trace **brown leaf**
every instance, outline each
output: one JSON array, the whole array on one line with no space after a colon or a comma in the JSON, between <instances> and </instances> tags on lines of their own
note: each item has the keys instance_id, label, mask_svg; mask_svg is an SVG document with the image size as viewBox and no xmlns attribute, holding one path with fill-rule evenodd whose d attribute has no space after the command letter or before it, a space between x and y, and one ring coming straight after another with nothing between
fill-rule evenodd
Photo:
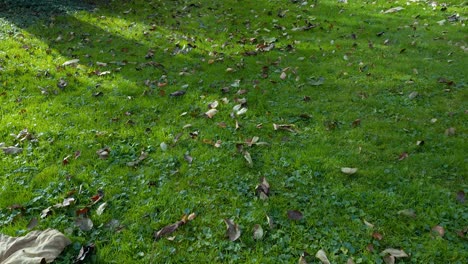
<instances>
[{"instance_id":1,"label":"brown leaf","mask_svg":"<svg viewBox=\"0 0 468 264\"><path fill-rule=\"evenodd\" d=\"M186 92L184 90L181 90L174 92L169 95L172 97L176 97L184 95Z\"/></svg>"},{"instance_id":2,"label":"brown leaf","mask_svg":"<svg viewBox=\"0 0 468 264\"><path fill-rule=\"evenodd\" d=\"M260 181L260 184L257 185L255 189L256 189L257 194L259 195L262 200L268 199L268 197L270 190L270 186L265 177L262 177Z\"/></svg>"},{"instance_id":3,"label":"brown leaf","mask_svg":"<svg viewBox=\"0 0 468 264\"><path fill-rule=\"evenodd\" d=\"M210 109L214 109L217 108L218 104L219 106L218 100L217 102L216 100L208 104L208 108Z\"/></svg>"},{"instance_id":4,"label":"brown leaf","mask_svg":"<svg viewBox=\"0 0 468 264\"><path fill-rule=\"evenodd\" d=\"M296 132L295 127L293 124L273 124L274 131L275 130L285 130L291 132Z\"/></svg>"},{"instance_id":5,"label":"brown leaf","mask_svg":"<svg viewBox=\"0 0 468 264\"><path fill-rule=\"evenodd\" d=\"M267 222L268 224L270 229L273 229L274 227L274 223L272 217L271 217L267 215L266 214Z\"/></svg>"},{"instance_id":6,"label":"brown leaf","mask_svg":"<svg viewBox=\"0 0 468 264\"><path fill-rule=\"evenodd\" d=\"M462 190L461 190L457 192L457 196L456 197L457 201L463 204L464 202L465 204L465 192Z\"/></svg>"},{"instance_id":7,"label":"brown leaf","mask_svg":"<svg viewBox=\"0 0 468 264\"><path fill-rule=\"evenodd\" d=\"M47 208L42 210L41 213L40 217L43 219L52 214L52 212L51 207L47 207Z\"/></svg>"},{"instance_id":8,"label":"brown leaf","mask_svg":"<svg viewBox=\"0 0 468 264\"><path fill-rule=\"evenodd\" d=\"M65 198L63 202L58 204L54 205L55 208L60 208L69 206L76 201L75 200L74 198Z\"/></svg>"},{"instance_id":9,"label":"brown leaf","mask_svg":"<svg viewBox=\"0 0 468 264\"><path fill-rule=\"evenodd\" d=\"M328 259L324 250L320 249L316 254L315 257L319 259L323 264L330 264L330 261Z\"/></svg>"},{"instance_id":10,"label":"brown leaf","mask_svg":"<svg viewBox=\"0 0 468 264\"><path fill-rule=\"evenodd\" d=\"M404 152L402 153L401 153L398 159L400 161L401 161L409 157L408 153Z\"/></svg>"},{"instance_id":11,"label":"brown leaf","mask_svg":"<svg viewBox=\"0 0 468 264\"><path fill-rule=\"evenodd\" d=\"M213 108L211 109L206 112L205 113L206 116L211 119L212 118L217 114L218 110Z\"/></svg>"},{"instance_id":12,"label":"brown leaf","mask_svg":"<svg viewBox=\"0 0 468 264\"><path fill-rule=\"evenodd\" d=\"M408 255L402 250L392 248L388 248L386 249L379 254L382 256L390 255L396 258L401 258L408 257Z\"/></svg>"},{"instance_id":13,"label":"brown leaf","mask_svg":"<svg viewBox=\"0 0 468 264\"><path fill-rule=\"evenodd\" d=\"M64 89L68 84L68 82L63 79L59 79L58 84L57 82L57 86L61 89Z\"/></svg>"},{"instance_id":14,"label":"brown leaf","mask_svg":"<svg viewBox=\"0 0 468 264\"><path fill-rule=\"evenodd\" d=\"M63 63L62 66L67 66L71 65L76 64L81 60L77 59L71 59L73 60L69 60Z\"/></svg>"},{"instance_id":15,"label":"brown leaf","mask_svg":"<svg viewBox=\"0 0 468 264\"><path fill-rule=\"evenodd\" d=\"M81 152L80 151L76 151L74 154L74 159L76 159L81 156Z\"/></svg>"},{"instance_id":16,"label":"brown leaf","mask_svg":"<svg viewBox=\"0 0 468 264\"><path fill-rule=\"evenodd\" d=\"M289 210L287 213L288 218L291 220L301 220L303 218L303 214L300 211L296 210Z\"/></svg>"},{"instance_id":17,"label":"brown leaf","mask_svg":"<svg viewBox=\"0 0 468 264\"><path fill-rule=\"evenodd\" d=\"M241 233L241 231L238 225L236 224L231 220L226 218L224 221L226 225L227 230L226 231L226 235L231 241L235 241L236 240L240 237Z\"/></svg>"},{"instance_id":18,"label":"brown leaf","mask_svg":"<svg viewBox=\"0 0 468 264\"><path fill-rule=\"evenodd\" d=\"M106 147L101 149L100 149L96 151L96 153L99 157L101 159L107 159L109 157L110 149L111 148Z\"/></svg>"},{"instance_id":19,"label":"brown leaf","mask_svg":"<svg viewBox=\"0 0 468 264\"><path fill-rule=\"evenodd\" d=\"M36 225L37 227L38 221L38 219L36 218L32 218L28 224L27 227L28 231L29 230L33 229Z\"/></svg>"},{"instance_id":20,"label":"brown leaf","mask_svg":"<svg viewBox=\"0 0 468 264\"><path fill-rule=\"evenodd\" d=\"M443 83L449 86L451 86L455 84L454 81L446 79L446 78L441 77L438 79L438 83Z\"/></svg>"},{"instance_id":21,"label":"brown leaf","mask_svg":"<svg viewBox=\"0 0 468 264\"><path fill-rule=\"evenodd\" d=\"M352 127L354 128L358 126L360 126L361 122L361 119L357 119L352 122Z\"/></svg>"},{"instance_id":22,"label":"brown leaf","mask_svg":"<svg viewBox=\"0 0 468 264\"><path fill-rule=\"evenodd\" d=\"M184 159L190 164L192 164L193 160L193 158L188 154L184 154Z\"/></svg>"},{"instance_id":23,"label":"brown leaf","mask_svg":"<svg viewBox=\"0 0 468 264\"><path fill-rule=\"evenodd\" d=\"M75 259L74 263L80 263L84 262L86 258L90 255L91 255L95 248L95 246L92 242L91 244L84 246L80 249L80 251L78 255Z\"/></svg>"},{"instance_id":24,"label":"brown leaf","mask_svg":"<svg viewBox=\"0 0 468 264\"><path fill-rule=\"evenodd\" d=\"M445 230L442 226L436 225L438 226L435 226L431 229L433 233L434 233L440 236L441 237L443 237L445 234Z\"/></svg>"},{"instance_id":25,"label":"brown leaf","mask_svg":"<svg viewBox=\"0 0 468 264\"><path fill-rule=\"evenodd\" d=\"M175 223L164 227L160 230L154 233L154 238L157 240L161 238L161 237L172 233L180 227L180 226L184 224L184 222L183 221L179 221Z\"/></svg>"},{"instance_id":26,"label":"brown leaf","mask_svg":"<svg viewBox=\"0 0 468 264\"><path fill-rule=\"evenodd\" d=\"M23 149L18 147L12 146L8 147L2 147L3 152L6 154L11 155L15 155L20 153L24 150Z\"/></svg>"},{"instance_id":27,"label":"brown leaf","mask_svg":"<svg viewBox=\"0 0 468 264\"><path fill-rule=\"evenodd\" d=\"M176 230L181 226L194 219L195 219L196 215L195 213L192 213L188 215L184 215L181 220L173 224L165 226L160 230L155 232L154 235L155 240L157 240L164 236L172 233Z\"/></svg>"},{"instance_id":28,"label":"brown leaf","mask_svg":"<svg viewBox=\"0 0 468 264\"><path fill-rule=\"evenodd\" d=\"M383 257L384 262L387 264L394 264L395 262L395 257L391 255L387 255Z\"/></svg>"},{"instance_id":29,"label":"brown leaf","mask_svg":"<svg viewBox=\"0 0 468 264\"><path fill-rule=\"evenodd\" d=\"M262 225L257 224L255 226L254 224L253 232L253 236L254 240L260 240L262 239L264 234L263 229L261 226Z\"/></svg>"},{"instance_id":30,"label":"brown leaf","mask_svg":"<svg viewBox=\"0 0 468 264\"><path fill-rule=\"evenodd\" d=\"M248 163L249 166L253 166L253 161L249 152L248 151L244 151L244 155L243 155L245 159Z\"/></svg>"},{"instance_id":31,"label":"brown leaf","mask_svg":"<svg viewBox=\"0 0 468 264\"><path fill-rule=\"evenodd\" d=\"M75 212L77 216L84 215L86 215L88 213L89 209L88 207L86 207L76 210L76 212Z\"/></svg>"},{"instance_id":32,"label":"brown leaf","mask_svg":"<svg viewBox=\"0 0 468 264\"><path fill-rule=\"evenodd\" d=\"M134 167L138 165L140 163L145 159L148 157L148 153L147 153L143 151L142 151L138 159L135 160L130 162L127 162L127 166Z\"/></svg>"},{"instance_id":33,"label":"brown leaf","mask_svg":"<svg viewBox=\"0 0 468 264\"><path fill-rule=\"evenodd\" d=\"M366 250L372 253L373 251L374 253L374 245L371 243L366 246Z\"/></svg>"},{"instance_id":34,"label":"brown leaf","mask_svg":"<svg viewBox=\"0 0 468 264\"><path fill-rule=\"evenodd\" d=\"M79 227L82 231L88 231L92 230L93 226L93 222L89 218L85 217L79 217L75 219L75 225Z\"/></svg>"},{"instance_id":35,"label":"brown leaf","mask_svg":"<svg viewBox=\"0 0 468 264\"><path fill-rule=\"evenodd\" d=\"M383 235L377 232L373 232L372 237L377 240L381 240L383 239Z\"/></svg>"},{"instance_id":36,"label":"brown leaf","mask_svg":"<svg viewBox=\"0 0 468 264\"><path fill-rule=\"evenodd\" d=\"M456 133L456 129L453 127L451 127L445 130L445 135L448 136L454 136Z\"/></svg>"}]
</instances>

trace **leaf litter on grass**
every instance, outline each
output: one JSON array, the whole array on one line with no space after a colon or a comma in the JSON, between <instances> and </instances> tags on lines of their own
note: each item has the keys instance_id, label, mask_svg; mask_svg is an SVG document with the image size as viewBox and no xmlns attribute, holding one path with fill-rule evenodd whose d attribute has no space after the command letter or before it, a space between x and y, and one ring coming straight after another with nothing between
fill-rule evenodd
<instances>
[{"instance_id":1,"label":"leaf litter on grass","mask_svg":"<svg viewBox=\"0 0 468 264\"><path fill-rule=\"evenodd\" d=\"M13 168L20 159L40 169L39 175L69 175L64 185L80 189L73 197L56 195L54 202L63 201L59 207L47 207L42 213L41 225L49 225L68 208L77 213L76 224L82 230L99 231L101 216L105 216L120 203L131 202L133 207L123 206L129 215L143 206L157 207L155 215L161 213L158 204L144 188L151 184L161 202L175 201L182 207L190 207L191 200L216 206L204 220L213 225L236 203L236 222L253 224L251 239L258 240L258 248L270 245L270 233L265 237L256 215L261 207L271 230L275 216L277 232L304 232L307 222L317 217L308 210L305 222L302 212L286 208L305 208L305 201L321 200L315 206L318 212L332 201L344 211L343 217L367 218L388 213L370 206L369 199L377 199L373 192L386 193L389 189L405 192L412 183L413 175L420 172L430 182L434 175L450 174L451 180L457 179L456 160L442 170L427 160L423 169L416 163L405 169L409 176L400 176L400 169L424 155L447 154L443 148L458 151L457 143L463 135L463 128L456 113L449 121L442 118L445 107L433 104L439 95L428 88L422 95L409 87L398 87L392 77L416 72L420 80L413 77L404 85L424 85L427 75L448 77L438 80L455 98L460 81L450 74L431 69L442 63L442 53L433 52L428 43L428 52L410 44L409 37L421 42L427 37L419 34L422 29L431 38L440 32L429 18L447 16L421 9L422 17L409 16L420 3L410 2L404 9L386 3L360 4L344 1L331 6L291 0L286 9L273 3L246 3L246 9L207 3L187 3L180 8L162 3L156 14L151 3L144 2L144 9L127 2L115 7L120 20L107 13L78 14L80 26L90 33L55 31L56 18L68 30L67 20L73 20L73 16L53 18L46 22L54 40L49 43L52 77L33 77L47 94L47 115L55 116L53 126L43 126L47 119L29 116L45 105L29 107L30 102L42 103L27 95L27 85L2 81L1 86L12 87L2 100L17 90L19 95L8 99L17 106L21 118L10 119L8 111L2 113L3 127L22 127L32 117L46 136L37 149L33 142L17 140L7 145L22 149L25 154L5 152L6 145L1 146ZM416 193L413 208L396 213L411 219L416 216L440 235L446 229L426 220ZM297 247L314 235L324 235L332 222L339 226L341 220L327 214L314 232L309 231L290 246ZM337 178L336 164L358 164L366 169L366 175L356 178ZM153 233L155 240L171 234L186 224L182 219ZM94 195L86 186L108 186L112 197L105 215L104 210L108 204L99 193ZM233 241L240 239L240 228L233 220L225 219L227 237ZM434 142L434 133L418 122L435 117L440 121L432 123L434 131L454 142ZM140 117L135 115L122 128L112 112L136 113L138 109L144 109ZM316 255L324 264L330 262L325 253L332 250L331 241L323 239ZM433 149L412 149L398 141L413 142L423 136ZM355 247L360 244L360 230L351 223L346 226L354 234L347 237ZM228 248L222 260L252 254L239 249ZM376 15L357 28L346 25L365 15L362 10ZM214 238L211 245L205 245L207 259L213 256L221 242ZM388 264L403 255L388 249L382 257ZM21 43L23 52L41 52L42 46ZM103 127L113 133L88 137L89 131ZM393 232L395 223L381 219L373 221ZM77 107L92 118L77 118L69 109ZM359 144L359 158L342 146ZM225 182L233 177L246 183L232 188ZM22 167L19 182L35 176ZM166 251L166 239L158 242L162 262ZM403 150L398 164L386 163L386 157L397 156ZM397 18L384 27L379 24L382 16ZM382 240L384 235L374 230L367 239ZM357 173L357 168L343 167L340 172L350 175ZM430 116L420 112L421 104L434 109ZM409 208L399 197L394 197L397 208ZM464 193L459 192L452 203L464 203ZM253 191L251 179L265 174ZM89 248L83 247L77 259L85 260ZM329 253L332 261L352 258ZM75 97L73 104L60 97L66 93ZM213 24L203 14L207 9L215 19ZM336 15L333 20L321 15L324 10ZM149 160L146 148L159 150ZM242 146L236 155L228 152L237 144ZM57 85L60 91L53 102L50 97ZM76 161L70 155L76 148L81 150ZM426 67L420 66L423 56L432 63ZM66 164L58 172L50 163ZM135 218L116 213L124 222ZM0 52L0 69L6 68L3 56ZM116 28L127 40L122 39L112 33ZM134 224L145 226L151 216ZM64 106L57 112L52 105L57 102ZM29 41L24 34L15 36L23 42ZM180 252L186 249L182 244L172 247ZM394 73L387 75L378 67L384 67ZM88 99L81 96L81 89L87 89ZM409 67L391 67L398 61ZM401 103L392 92L405 96ZM410 55L417 65L413 65L404 57ZM251 199L256 193L262 201L258 203ZM425 244L420 237L410 236L418 243ZM281 137L284 132L294 133L294 137ZM274 183L275 191L271 198L270 182ZM171 254L173 261L180 261L178 254ZM281 260L272 254L264 259ZM326 133L318 120L325 120ZM455 36L443 33L447 41ZM331 195L326 197L318 195L322 191ZM354 187L362 196L353 195ZM388 166L382 175L380 166ZM285 259L291 259L290 253L284 253ZM359 99L348 95L360 93ZM182 127L193 132L179 132ZM305 253L299 260L306 263ZM242 25L232 31L231 25ZM22 55L10 57L13 62ZM185 160L190 166L179 166ZM241 165L230 161L234 157ZM449 103L457 100L446 97ZM382 250L375 245L372 251ZM454 206L444 201L443 206ZM185 193L193 194L188 200ZM403 179L407 186L398 183Z\"/></svg>"}]
</instances>

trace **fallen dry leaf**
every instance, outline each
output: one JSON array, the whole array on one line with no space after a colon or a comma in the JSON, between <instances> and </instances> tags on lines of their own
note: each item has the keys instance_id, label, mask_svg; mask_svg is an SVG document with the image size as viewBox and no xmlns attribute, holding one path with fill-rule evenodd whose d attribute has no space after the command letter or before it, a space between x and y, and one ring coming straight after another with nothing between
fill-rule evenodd
<instances>
[{"instance_id":1,"label":"fallen dry leaf","mask_svg":"<svg viewBox=\"0 0 468 264\"><path fill-rule=\"evenodd\" d=\"M282 71L284 72L281 72L280 77L280 79L284 80L284 78L285 80L287 76L286 72Z\"/></svg>"},{"instance_id":2,"label":"fallen dry leaf","mask_svg":"<svg viewBox=\"0 0 468 264\"><path fill-rule=\"evenodd\" d=\"M342 174L343 173L349 175L355 174L358 170L357 168L343 167L341 169Z\"/></svg>"},{"instance_id":3,"label":"fallen dry leaf","mask_svg":"<svg viewBox=\"0 0 468 264\"><path fill-rule=\"evenodd\" d=\"M416 217L416 213L415 213L414 209L406 209L398 211L398 215L406 216L407 217L414 218Z\"/></svg>"},{"instance_id":4,"label":"fallen dry leaf","mask_svg":"<svg viewBox=\"0 0 468 264\"><path fill-rule=\"evenodd\" d=\"M404 8L399 6L397 7L391 8L383 12L385 13L385 14L398 12L402 10L404 10Z\"/></svg>"},{"instance_id":5,"label":"fallen dry leaf","mask_svg":"<svg viewBox=\"0 0 468 264\"><path fill-rule=\"evenodd\" d=\"M142 151L138 159L135 160L130 162L127 162L127 166L131 167L135 167L136 166L140 163L145 159L148 157L148 153L147 153L143 151Z\"/></svg>"},{"instance_id":6,"label":"fallen dry leaf","mask_svg":"<svg viewBox=\"0 0 468 264\"><path fill-rule=\"evenodd\" d=\"M367 227L371 228L375 227L374 226L372 223L368 222L365 220L363 220L363 222Z\"/></svg>"},{"instance_id":7,"label":"fallen dry leaf","mask_svg":"<svg viewBox=\"0 0 468 264\"><path fill-rule=\"evenodd\" d=\"M181 226L194 219L195 219L196 215L195 213L192 213L188 215L184 215L180 221L177 221L177 222L170 225L168 225L164 227L158 231L154 232L154 236L155 240L157 240L164 236L172 233L176 230Z\"/></svg>"},{"instance_id":8,"label":"fallen dry leaf","mask_svg":"<svg viewBox=\"0 0 468 264\"><path fill-rule=\"evenodd\" d=\"M315 257L319 259L323 264L330 264L330 261L328 259L324 250L320 249L316 254Z\"/></svg>"},{"instance_id":9,"label":"fallen dry leaf","mask_svg":"<svg viewBox=\"0 0 468 264\"><path fill-rule=\"evenodd\" d=\"M461 190L457 192L457 196L456 197L457 201L463 204L464 202L465 204L465 192L462 190Z\"/></svg>"},{"instance_id":10,"label":"fallen dry leaf","mask_svg":"<svg viewBox=\"0 0 468 264\"><path fill-rule=\"evenodd\" d=\"M91 255L95 248L95 245L92 243L85 246L81 247L80 251L78 255L75 259L74 263L80 263L84 262L86 258Z\"/></svg>"},{"instance_id":11,"label":"fallen dry leaf","mask_svg":"<svg viewBox=\"0 0 468 264\"><path fill-rule=\"evenodd\" d=\"M448 136L454 136L456 133L456 129L453 127L451 127L445 130L445 135Z\"/></svg>"},{"instance_id":12,"label":"fallen dry leaf","mask_svg":"<svg viewBox=\"0 0 468 264\"><path fill-rule=\"evenodd\" d=\"M211 109L206 112L205 111L205 115L209 118L213 118L213 116L217 114L218 110L213 108Z\"/></svg>"},{"instance_id":13,"label":"fallen dry leaf","mask_svg":"<svg viewBox=\"0 0 468 264\"><path fill-rule=\"evenodd\" d=\"M38 221L38 219L36 218L32 218L28 224L27 227L28 231L29 230L33 229L36 225L37 227Z\"/></svg>"},{"instance_id":14,"label":"fallen dry leaf","mask_svg":"<svg viewBox=\"0 0 468 264\"><path fill-rule=\"evenodd\" d=\"M69 60L63 63L62 66L67 66L71 65L76 64L81 60L77 59L71 59L73 60Z\"/></svg>"},{"instance_id":15,"label":"fallen dry leaf","mask_svg":"<svg viewBox=\"0 0 468 264\"><path fill-rule=\"evenodd\" d=\"M101 159L107 159L109 157L110 149L111 148L106 147L101 149L100 149L96 151L96 153L99 157Z\"/></svg>"},{"instance_id":16,"label":"fallen dry leaf","mask_svg":"<svg viewBox=\"0 0 468 264\"><path fill-rule=\"evenodd\" d=\"M266 216L268 225L270 229L273 229L274 227L274 223L272 217L271 217L267 215Z\"/></svg>"},{"instance_id":17,"label":"fallen dry leaf","mask_svg":"<svg viewBox=\"0 0 468 264\"><path fill-rule=\"evenodd\" d=\"M373 238L377 240L381 240L383 239L383 235L377 232L373 232L372 235Z\"/></svg>"},{"instance_id":18,"label":"fallen dry leaf","mask_svg":"<svg viewBox=\"0 0 468 264\"><path fill-rule=\"evenodd\" d=\"M184 95L186 92L184 90L181 90L174 92L169 95L172 97L176 97Z\"/></svg>"},{"instance_id":19,"label":"fallen dry leaf","mask_svg":"<svg viewBox=\"0 0 468 264\"><path fill-rule=\"evenodd\" d=\"M270 186L266 179L266 177L262 177L260 181L260 184L257 185L255 189L256 189L257 194L259 195L260 199L264 200L268 199L269 192L270 190Z\"/></svg>"},{"instance_id":20,"label":"fallen dry leaf","mask_svg":"<svg viewBox=\"0 0 468 264\"><path fill-rule=\"evenodd\" d=\"M288 212L287 210L287 215L290 220L301 220L303 218L303 214L300 211L296 210L289 210Z\"/></svg>"},{"instance_id":21,"label":"fallen dry leaf","mask_svg":"<svg viewBox=\"0 0 468 264\"><path fill-rule=\"evenodd\" d=\"M395 257L391 255L387 255L383 257L384 262L387 264L394 264L395 262Z\"/></svg>"},{"instance_id":22,"label":"fallen dry leaf","mask_svg":"<svg viewBox=\"0 0 468 264\"><path fill-rule=\"evenodd\" d=\"M101 206L100 204L96 210L96 214L98 215L102 215L103 212L107 206L107 203L105 202L101 204Z\"/></svg>"},{"instance_id":23,"label":"fallen dry leaf","mask_svg":"<svg viewBox=\"0 0 468 264\"><path fill-rule=\"evenodd\" d=\"M3 152L6 154L11 155L15 155L20 153L24 150L23 149L18 147L12 146L8 147L2 147Z\"/></svg>"},{"instance_id":24,"label":"fallen dry leaf","mask_svg":"<svg viewBox=\"0 0 468 264\"><path fill-rule=\"evenodd\" d=\"M48 207L46 208L41 211L41 215L40 216L42 219L47 217L48 216L52 214L52 212L51 207Z\"/></svg>"},{"instance_id":25,"label":"fallen dry leaf","mask_svg":"<svg viewBox=\"0 0 468 264\"><path fill-rule=\"evenodd\" d=\"M80 216L75 219L75 225L79 227L81 231L90 231L93 227L93 223L90 218Z\"/></svg>"},{"instance_id":26,"label":"fallen dry leaf","mask_svg":"<svg viewBox=\"0 0 468 264\"><path fill-rule=\"evenodd\" d=\"M216 101L216 100L208 104L208 108L210 109L214 109L217 108L218 104L219 104L218 101Z\"/></svg>"},{"instance_id":27,"label":"fallen dry leaf","mask_svg":"<svg viewBox=\"0 0 468 264\"><path fill-rule=\"evenodd\" d=\"M241 233L241 231L238 225L231 220L229 219L224 219L227 229L226 231L226 235L231 241L235 241L236 240L240 237Z\"/></svg>"},{"instance_id":28,"label":"fallen dry leaf","mask_svg":"<svg viewBox=\"0 0 468 264\"><path fill-rule=\"evenodd\" d=\"M408 153L404 152L401 154L400 155L398 159L400 161L401 161L409 157Z\"/></svg>"},{"instance_id":29,"label":"fallen dry leaf","mask_svg":"<svg viewBox=\"0 0 468 264\"><path fill-rule=\"evenodd\" d=\"M303 252L300 256L299 261L298 259L298 264L307 264L306 257L310 255L306 252Z\"/></svg>"},{"instance_id":30,"label":"fallen dry leaf","mask_svg":"<svg viewBox=\"0 0 468 264\"><path fill-rule=\"evenodd\" d=\"M431 229L433 233L434 233L440 236L441 237L443 237L445 234L445 230L442 226L436 225L438 226L435 226Z\"/></svg>"},{"instance_id":31,"label":"fallen dry leaf","mask_svg":"<svg viewBox=\"0 0 468 264\"><path fill-rule=\"evenodd\" d=\"M73 198L65 198L63 202L58 204L54 205L55 208L59 208L66 207L72 204L73 202L74 204L75 199Z\"/></svg>"},{"instance_id":32,"label":"fallen dry leaf","mask_svg":"<svg viewBox=\"0 0 468 264\"><path fill-rule=\"evenodd\" d=\"M179 221L175 223L164 227L160 230L154 233L154 238L157 240L164 236L172 233L176 230L182 225L185 223L183 221Z\"/></svg>"},{"instance_id":33,"label":"fallen dry leaf","mask_svg":"<svg viewBox=\"0 0 468 264\"><path fill-rule=\"evenodd\" d=\"M188 154L184 154L184 159L190 164L192 164L193 160L193 158Z\"/></svg>"},{"instance_id":34,"label":"fallen dry leaf","mask_svg":"<svg viewBox=\"0 0 468 264\"><path fill-rule=\"evenodd\" d=\"M253 229L253 236L254 240L260 240L262 239L264 234L263 229L261 226L262 225L256 224Z\"/></svg>"},{"instance_id":35,"label":"fallen dry leaf","mask_svg":"<svg viewBox=\"0 0 468 264\"><path fill-rule=\"evenodd\" d=\"M402 250L392 248L388 248L386 249L379 254L382 256L390 255L396 258L401 258L408 257L408 255Z\"/></svg>"},{"instance_id":36,"label":"fallen dry leaf","mask_svg":"<svg viewBox=\"0 0 468 264\"><path fill-rule=\"evenodd\" d=\"M293 124L273 124L274 131L275 130L285 130L291 132L296 132L295 127Z\"/></svg>"},{"instance_id":37,"label":"fallen dry leaf","mask_svg":"<svg viewBox=\"0 0 468 264\"><path fill-rule=\"evenodd\" d=\"M249 165L249 166L253 166L253 161L251 156L249 152L248 151L244 151L244 154L243 155L245 159Z\"/></svg>"}]
</instances>

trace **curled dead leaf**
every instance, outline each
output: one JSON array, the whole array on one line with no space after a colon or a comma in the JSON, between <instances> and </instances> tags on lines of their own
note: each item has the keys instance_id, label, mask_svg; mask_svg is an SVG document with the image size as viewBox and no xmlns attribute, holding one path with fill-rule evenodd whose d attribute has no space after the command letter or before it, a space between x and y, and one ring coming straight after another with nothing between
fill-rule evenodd
<instances>
[{"instance_id":1,"label":"curled dead leaf","mask_svg":"<svg viewBox=\"0 0 468 264\"><path fill-rule=\"evenodd\" d=\"M275 130L285 130L291 132L296 132L295 127L293 124L273 124L274 131Z\"/></svg>"},{"instance_id":2,"label":"curled dead leaf","mask_svg":"<svg viewBox=\"0 0 468 264\"><path fill-rule=\"evenodd\" d=\"M377 232L373 232L372 235L373 238L377 240L381 240L383 239L383 235Z\"/></svg>"},{"instance_id":3,"label":"curled dead leaf","mask_svg":"<svg viewBox=\"0 0 468 264\"><path fill-rule=\"evenodd\" d=\"M330 261L328 259L324 250L320 249L316 254L315 257L319 259L323 264L330 264Z\"/></svg>"},{"instance_id":4,"label":"curled dead leaf","mask_svg":"<svg viewBox=\"0 0 468 264\"><path fill-rule=\"evenodd\" d=\"M342 174L343 173L349 175L355 174L358 170L357 168L343 167L341 169Z\"/></svg>"},{"instance_id":5,"label":"curled dead leaf","mask_svg":"<svg viewBox=\"0 0 468 264\"><path fill-rule=\"evenodd\" d=\"M240 237L241 233L239 226L230 219L224 219L224 221L226 225L227 230L226 231L226 235L231 241L235 241L236 240Z\"/></svg>"},{"instance_id":6,"label":"curled dead leaf","mask_svg":"<svg viewBox=\"0 0 468 264\"><path fill-rule=\"evenodd\" d=\"M218 104L219 106L218 100L217 102L216 100L208 104L208 108L210 109L214 109L217 108Z\"/></svg>"},{"instance_id":7,"label":"curled dead leaf","mask_svg":"<svg viewBox=\"0 0 468 264\"><path fill-rule=\"evenodd\" d=\"M251 156L249 152L248 151L244 151L243 155L249 166L253 166L253 161Z\"/></svg>"},{"instance_id":8,"label":"curled dead leaf","mask_svg":"<svg viewBox=\"0 0 468 264\"><path fill-rule=\"evenodd\" d=\"M218 110L213 108L211 109L206 112L205 111L205 115L209 118L213 118L213 116L217 114Z\"/></svg>"},{"instance_id":9,"label":"curled dead leaf","mask_svg":"<svg viewBox=\"0 0 468 264\"><path fill-rule=\"evenodd\" d=\"M448 136L454 136L456 133L456 129L453 127L451 127L445 130L445 135Z\"/></svg>"},{"instance_id":10,"label":"curled dead leaf","mask_svg":"<svg viewBox=\"0 0 468 264\"><path fill-rule=\"evenodd\" d=\"M12 146L8 147L2 147L3 152L6 154L11 155L15 155L20 153L24 150L23 149L15 146Z\"/></svg>"},{"instance_id":11,"label":"curled dead leaf","mask_svg":"<svg viewBox=\"0 0 468 264\"><path fill-rule=\"evenodd\" d=\"M268 199L268 197L270 190L270 186L266 179L266 177L262 177L260 181L260 184L257 185L255 189L256 189L256 193L259 195L260 199L264 200Z\"/></svg>"},{"instance_id":12,"label":"curled dead leaf","mask_svg":"<svg viewBox=\"0 0 468 264\"><path fill-rule=\"evenodd\" d=\"M71 59L73 60L69 60L63 63L62 66L67 66L71 65L76 64L81 60L77 59Z\"/></svg>"},{"instance_id":13,"label":"curled dead leaf","mask_svg":"<svg viewBox=\"0 0 468 264\"><path fill-rule=\"evenodd\" d=\"M254 240L261 240L263 238L264 232L262 226L258 224L256 224L253 229L253 236Z\"/></svg>"},{"instance_id":14,"label":"curled dead leaf","mask_svg":"<svg viewBox=\"0 0 468 264\"><path fill-rule=\"evenodd\" d=\"M107 159L109 157L110 149L111 148L106 147L101 149L100 149L96 151L96 153L99 157L101 159Z\"/></svg>"},{"instance_id":15,"label":"curled dead leaf","mask_svg":"<svg viewBox=\"0 0 468 264\"><path fill-rule=\"evenodd\" d=\"M437 225L435 226L431 229L433 233L434 233L440 236L441 237L443 237L445 234L445 229L441 226Z\"/></svg>"},{"instance_id":16,"label":"curled dead leaf","mask_svg":"<svg viewBox=\"0 0 468 264\"><path fill-rule=\"evenodd\" d=\"M79 227L82 231L89 231L93 228L93 224L92 220L86 217L79 217L75 219L75 225Z\"/></svg>"},{"instance_id":17,"label":"curled dead leaf","mask_svg":"<svg viewBox=\"0 0 468 264\"><path fill-rule=\"evenodd\" d=\"M186 92L183 90L178 90L180 91L176 91L170 94L171 97L178 97L184 95Z\"/></svg>"},{"instance_id":18,"label":"curled dead leaf","mask_svg":"<svg viewBox=\"0 0 468 264\"><path fill-rule=\"evenodd\" d=\"M385 256L390 255L396 258L401 258L408 257L408 255L402 250L392 248L388 248L386 249L380 253L381 256Z\"/></svg>"},{"instance_id":19,"label":"curled dead leaf","mask_svg":"<svg viewBox=\"0 0 468 264\"><path fill-rule=\"evenodd\" d=\"M463 204L464 202L465 204L465 192L463 190L459 190L461 191L458 191L456 197L457 201Z\"/></svg>"},{"instance_id":20,"label":"curled dead leaf","mask_svg":"<svg viewBox=\"0 0 468 264\"><path fill-rule=\"evenodd\" d=\"M289 210L288 212L287 210L287 215L290 220L301 220L303 218L303 214L300 211L296 210Z\"/></svg>"},{"instance_id":21,"label":"curled dead leaf","mask_svg":"<svg viewBox=\"0 0 468 264\"><path fill-rule=\"evenodd\" d=\"M183 221L179 221L175 223L164 227L158 231L154 233L154 238L157 240L164 236L172 233L176 230L182 225L185 223Z\"/></svg>"},{"instance_id":22,"label":"curled dead leaf","mask_svg":"<svg viewBox=\"0 0 468 264\"><path fill-rule=\"evenodd\" d=\"M195 219L196 215L195 213L192 213L188 215L184 215L181 220L176 222L176 223L171 224L164 227L158 231L154 232L154 236L155 240L157 240L164 236L165 236L172 233L178 229L181 226L194 219Z\"/></svg>"}]
</instances>

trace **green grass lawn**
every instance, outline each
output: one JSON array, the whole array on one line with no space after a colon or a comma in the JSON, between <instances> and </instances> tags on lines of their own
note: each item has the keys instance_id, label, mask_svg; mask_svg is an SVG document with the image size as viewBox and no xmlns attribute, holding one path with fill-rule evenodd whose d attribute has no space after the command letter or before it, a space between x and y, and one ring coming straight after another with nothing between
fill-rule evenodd
<instances>
[{"instance_id":1,"label":"green grass lawn","mask_svg":"<svg viewBox=\"0 0 468 264\"><path fill-rule=\"evenodd\" d=\"M82 247L94 242L96 250L85 257L86 263L298 263L322 263L315 255L321 249L332 263L393 263L383 251L390 248L402 250L409 256L395 259L397 263L464 263L468 259L467 160L467 56L466 1L450 0L434 5L429 1L317 1L260 0L90 1L85 5L64 1L33 1L0 1L0 163L0 234L23 236L31 230L58 229L73 241L55 262L72 263ZM155 240L155 232L193 213L197 216L171 233ZM238 225L231 228L232 242L227 235L226 218ZM264 176L271 187L262 193L259 186ZM75 224L84 218L92 220L93 226ZM341 172L345 167L358 169L353 175ZM384 12L395 7L405 8L396 12ZM56 206L73 198L71 205ZM209 111L215 100L219 106Z\"/></svg>"}]
</instances>

